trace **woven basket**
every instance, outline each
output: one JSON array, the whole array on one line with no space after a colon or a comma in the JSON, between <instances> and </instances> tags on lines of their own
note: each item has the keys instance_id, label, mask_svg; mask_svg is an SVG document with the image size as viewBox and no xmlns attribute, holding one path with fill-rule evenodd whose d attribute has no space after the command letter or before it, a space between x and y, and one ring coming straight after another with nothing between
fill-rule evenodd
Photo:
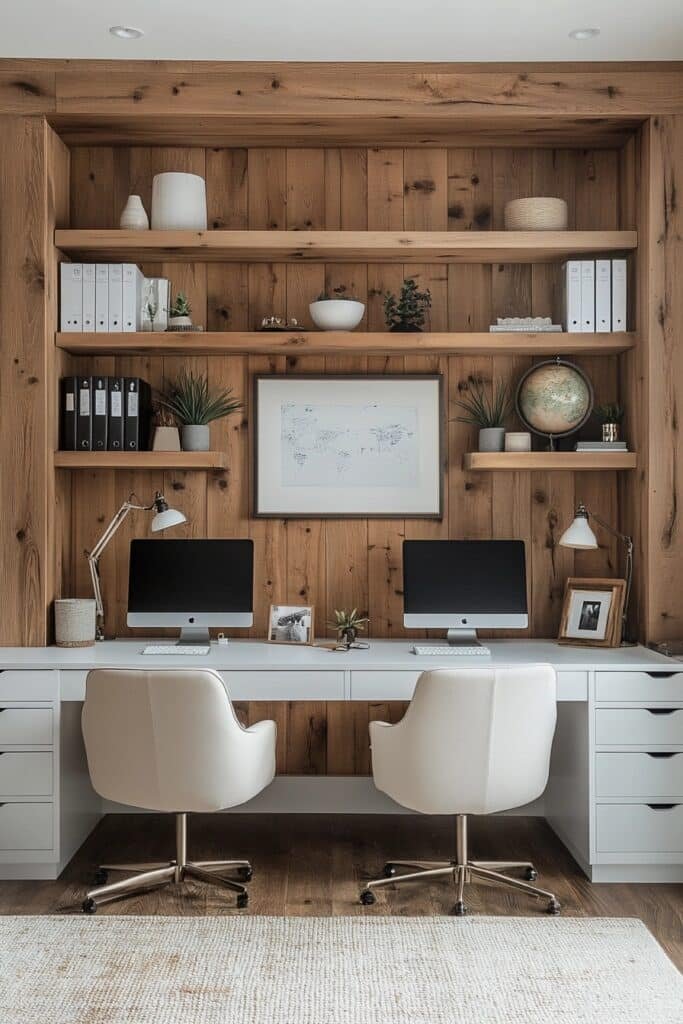
<instances>
[{"instance_id":1,"label":"woven basket","mask_svg":"<svg viewBox=\"0 0 683 1024\"><path fill-rule=\"evenodd\" d=\"M55 639L57 647L84 647L94 645L96 630L96 610L95 601L91 599L56 599L54 603L55 611Z\"/></svg>"},{"instance_id":2,"label":"woven basket","mask_svg":"<svg viewBox=\"0 0 683 1024\"><path fill-rule=\"evenodd\" d=\"M568 212L567 203L562 199L550 197L529 197L510 201L505 205L504 214L505 230L532 231L566 230L568 222Z\"/></svg>"}]
</instances>

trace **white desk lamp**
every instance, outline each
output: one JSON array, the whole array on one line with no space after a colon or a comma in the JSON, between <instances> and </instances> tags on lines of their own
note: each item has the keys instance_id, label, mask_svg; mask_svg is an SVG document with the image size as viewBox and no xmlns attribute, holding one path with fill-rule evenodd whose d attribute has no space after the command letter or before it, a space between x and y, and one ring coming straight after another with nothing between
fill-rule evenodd
<instances>
[{"instance_id":1,"label":"white desk lamp","mask_svg":"<svg viewBox=\"0 0 683 1024\"><path fill-rule=\"evenodd\" d=\"M156 511L151 523L151 532L160 532L166 529L186 522L186 516L178 510L169 507L163 495L157 491L151 504L147 506L134 503L135 494L131 493L115 515L87 557L95 596L97 621L96 636L98 640L104 640L104 614L98 566L99 560L104 550L130 511Z\"/></svg>"},{"instance_id":2,"label":"white desk lamp","mask_svg":"<svg viewBox=\"0 0 683 1024\"><path fill-rule=\"evenodd\" d=\"M627 639L628 619L628 609L632 586L633 566L633 541L631 537L616 530L580 503L576 509L575 518L559 540L560 546L566 547L578 550L592 550L598 548L598 543L595 535L589 524L589 517L614 536L618 538L625 546L626 555L625 564L626 587L622 623L621 646L633 646Z\"/></svg>"}]
</instances>

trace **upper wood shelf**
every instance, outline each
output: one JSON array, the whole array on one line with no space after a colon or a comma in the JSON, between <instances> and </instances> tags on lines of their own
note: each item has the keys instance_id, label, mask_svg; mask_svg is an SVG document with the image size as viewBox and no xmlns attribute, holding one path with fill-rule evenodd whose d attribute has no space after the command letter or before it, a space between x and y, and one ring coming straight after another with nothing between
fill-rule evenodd
<instances>
[{"instance_id":1,"label":"upper wood shelf","mask_svg":"<svg viewBox=\"0 0 683 1024\"><path fill-rule=\"evenodd\" d=\"M463 458L463 469L470 470L521 471L527 470L566 471L586 471L631 470L637 468L637 454L633 452L577 452L475 452L465 454Z\"/></svg>"},{"instance_id":2,"label":"upper wood shelf","mask_svg":"<svg viewBox=\"0 0 683 1024\"><path fill-rule=\"evenodd\" d=\"M177 452L159 451L117 452L57 451L54 454L54 464L57 468L80 469L136 469L148 470L155 469L198 470L223 469L226 465L226 452L206 452L184 451Z\"/></svg>"},{"instance_id":3,"label":"upper wood shelf","mask_svg":"<svg viewBox=\"0 0 683 1024\"><path fill-rule=\"evenodd\" d=\"M635 231L504 232L499 231L461 232L277 231L142 231L59 229L54 233L57 248L76 257L127 261L152 260L156 262L197 261L300 262L304 261L355 262L533 263L553 261L572 256L633 250L638 245Z\"/></svg>"},{"instance_id":4,"label":"upper wood shelf","mask_svg":"<svg viewBox=\"0 0 683 1024\"><path fill-rule=\"evenodd\" d=\"M626 351L635 344L635 335L630 333L575 334L569 333L468 333L314 332L212 332L72 333L57 333L56 346L74 354L111 354L124 353L157 354L268 354L323 355L327 353L444 353L526 355L581 355L608 355Z\"/></svg>"}]
</instances>

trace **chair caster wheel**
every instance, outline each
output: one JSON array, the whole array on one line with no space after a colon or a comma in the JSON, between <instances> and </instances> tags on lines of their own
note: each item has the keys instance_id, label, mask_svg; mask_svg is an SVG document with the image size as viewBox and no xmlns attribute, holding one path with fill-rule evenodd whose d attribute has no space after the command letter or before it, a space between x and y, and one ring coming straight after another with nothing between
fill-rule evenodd
<instances>
[{"instance_id":1,"label":"chair caster wheel","mask_svg":"<svg viewBox=\"0 0 683 1024\"><path fill-rule=\"evenodd\" d=\"M109 877L109 873L106 869L100 868L94 873L93 880L93 884L98 887L106 884Z\"/></svg>"},{"instance_id":2,"label":"chair caster wheel","mask_svg":"<svg viewBox=\"0 0 683 1024\"><path fill-rule=\"evenodd\" d=\"M556 899L554 898L549 901L547 908L547 912L552 915L559 915L561 911L561 903Z\"/></svg>"},{"instance_id":3,"label":"chair caster wheel","mask_svg":"<svg viewBox=\"0 0 683 1024\"><path fill-rule=\"evenodd\" d=\"M82 909L84 913L89 914L95 914L97 910L97 904L92 898L88 898L83 901L82 905Z\"/></svg>"},{"instance_id":4,"label":"chair caster wheel","mask_svg":"<svg viewBox=\"0 0 683 1024\"><path fill-rule=\"evenodd\" d=\"M244 867L239 869L238 876L241 881L248 882L252 880L253 876L253 869L250 867Z\"/></svg>"},{"instance_id":5,"label":"chair caster wheel","mask_svg":"<svg viewBox=\"0 0 683 1024\"><path fill-rule=\"evenodd\" d=\"M248 893L240 893L237 897L236 904L238 909L243 909L247 907L248 903Z\"/></svg>"},{"instance_id":6,"label":"chair caster wheel","mask_svg":"<svg viewBox=\"0 0 683 1024\"><path fill-rule=\"evenodd\" d=\"M527 882L531 882L536 881L538 877L537 871L533 868L526 868L524 876Z\"/></svg>"},{"instance_id":7,"label":"chair caster wheel","mask_svg":"<svg viewBox=\"0 0 683 1024\"><path fill-rule=\"evenodd\" d=\"M393 877L397 874L397 870L396 866L392 863L385 864L383 872L385 877Z\"/></svg>"},{"instance_id":8,"label":"chair caster wheel","mask_svg":"<svg viewBox=\"0 0 683 1024\"><path fill-rule=\"evenodd\" d=\"M455 903L453 911L454 915L459 917L466 916L467 910L464 901L459 900Z\"/></svg>"},{"instance_id":9,"label":"chair caster wheel","mask_svg":"<svg viewBox=\"0 0 683 1024\"><path fill-rule=\"evenodd\" d=\"M376 902L376 898L371 890L363 890L360 894L360 901L362 905L372 905Z\"/></svg>"}]
</instances>

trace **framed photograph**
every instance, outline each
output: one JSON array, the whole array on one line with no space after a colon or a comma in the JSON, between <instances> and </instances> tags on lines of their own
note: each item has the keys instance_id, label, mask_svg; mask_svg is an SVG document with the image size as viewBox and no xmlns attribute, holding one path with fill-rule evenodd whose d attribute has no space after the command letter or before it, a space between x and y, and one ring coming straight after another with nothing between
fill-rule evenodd
<instances>
[{"instance_id":1,"label":"framed photograph","mask_svg":"<svg viewBox=\"0 0 683 1024\"><path fill-rule=\"evenodd\" d=\"M442 518L442 379L440 375L401 376L341 376L259 375L254 378L253 448L255 461L253 507L256 517L370 517L395 518L417 517Z\"/></svg>"},{"instance_id":2,"label":"framed photograph","mask_svg":"<svg viewBox=\"0 0 683 1024\"><path fill-rule=\"evenodd\" d=\"M314 607L308 606L270 605L268 641L273 643L286 644L312 645L314 637Z\"/></svg>"},{"instance_id":3,"label":"framed photograph","mask_svg":"<svg viewBox=\"0 0 683 1024\"><path fill-rule=\"evenodd\" d=\"M560 643L590 646L617 647L621 640L622 617L625 597L625 581L618 579L588 579L568 578L566 585L563 610L558 639Z\"/></svg>"}]
</instances>

